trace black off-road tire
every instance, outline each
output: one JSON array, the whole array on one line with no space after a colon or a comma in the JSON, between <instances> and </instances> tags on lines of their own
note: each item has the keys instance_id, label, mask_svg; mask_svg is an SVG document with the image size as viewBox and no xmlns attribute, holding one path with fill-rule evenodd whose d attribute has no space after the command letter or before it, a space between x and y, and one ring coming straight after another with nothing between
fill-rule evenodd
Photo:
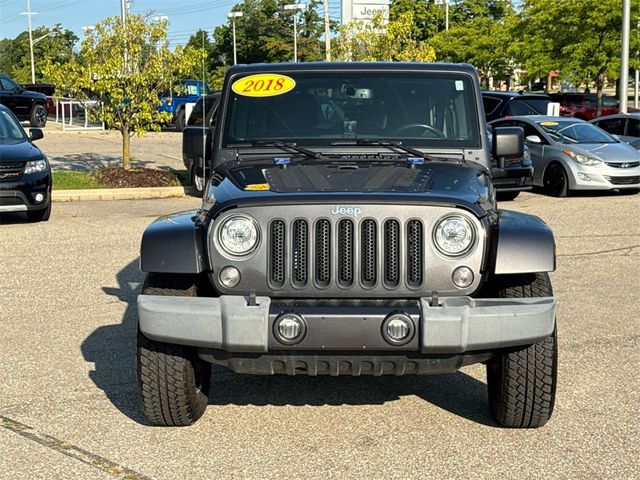
<instances>
[{"instance_id":1,"label":"black off-road tire","mask_svg":"<svg viewBox=\"0 0 640 480\"><path fill-rule=\"evenodd\" d=\"M186 123L186 113L184 108L180 108L176 113L174 124L176 129L178 132L182 132L184 130Z\"/></svg>"},{"instance_id":2,"label":"black off-road tire","mask_svg":"<svg viewBox=\"0 0 640 480\"><path fill-rule=\"evenodd\" d=\"M37 104L33 106L33 108L30 117L30 127L44 128L46 126L48 113L46 107L41 104Z\"/></svg>"},{"instance_id":3,"label":"black off-road tire","mask_svg":"<svg viewBox=\"0 0 640 480\"><path fill-rule=\"evenodd\" d=\"M208 401L211 371L211 365L198 358L196 350L189 347L150 340L138 330L137 347L137 375L139 395L143 412L151 425L166 426L187 426L192 424L204 414ZM170 296L193 296L197 294L194 278L186 275L170 275L148 274L143 287L143 294Z\"/></svg>"},{"instance_id":4,"label":"black off-road tire","mask_svg":"<svg viewBox=\"0 0 640 480\"><path fill-rule=\"evenodd\" d=\"M498 191L497 193L496 191L496 197L498 201L510 201L515 200L518 196L520 192L518 191L506 192L502 192Z\"/></svg>"},{"instance_id":5,"label":"black off-road tire","mask_svg":"<svg viewBox=\"0 0 640 480\"><path fill-rule=\"evenodd\" d=\"M487 363L487 380L490 410L497 423L504 427L513 428L536 428L545 425L552 415L555 401L557 378L557 336L555 328L553 334L537 343L525 348L496 355ZM547 273L506 276L498 291L499 297L506 298L553 297L552 287Z\"/></svg>"},{"instance_id":6,"label":"black off-road tire","mask_svg":"<svg viewBox=\"0 0 640 480\"><path fill-rule=\"evenodd\" d=\"M190 169L190 176L191 182L194 192L197 197L203 197L204 190L206 183L206 179L203 177L198 177L196 173L196 164L194 163Z\"/></svg>"}]
</instances>

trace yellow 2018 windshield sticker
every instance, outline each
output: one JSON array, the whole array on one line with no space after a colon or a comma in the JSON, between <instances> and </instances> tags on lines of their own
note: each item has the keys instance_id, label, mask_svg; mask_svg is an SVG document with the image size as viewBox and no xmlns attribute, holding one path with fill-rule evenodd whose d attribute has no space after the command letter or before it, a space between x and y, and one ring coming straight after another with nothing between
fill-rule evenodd
<instances>
[{"instance_id":1,"label":"yellow 2018 windshield sticker","mask_svg":"<svg viewBox=\"0 0 640 480\"><path fill-rule=\"evenodd\" d=\"M266 97L280 95L288 92L295 88L296 83L295 80L287 76L278 74L257 74L244 77L235 81L232 85L232 89L235 93L243 96L256 97Z\"/></svg>"},{"instance_id":2,"label":"yellow 2018 windshield sticker","mask_svg":"<svg viewBox=\"0 0 640 480\"><path fill-rule=\"evenodd\" d=\"M559 123L554 121L544 121L539 123L541 124L539 125L546 126L555 126L559 125Z\"/></svg>"}]
</instances>

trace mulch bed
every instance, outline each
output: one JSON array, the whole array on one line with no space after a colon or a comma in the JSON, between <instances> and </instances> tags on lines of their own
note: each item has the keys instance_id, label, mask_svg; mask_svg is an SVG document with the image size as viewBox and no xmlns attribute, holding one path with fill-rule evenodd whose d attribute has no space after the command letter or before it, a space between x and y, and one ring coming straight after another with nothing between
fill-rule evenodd
<instances>
[{"instance_id":1,"label":"mulch bed","mask_svg":"<svg viewBox=\"0 0 640 480\"><path fill-rule=\"evenodd\" d=\"M120 167L116 168L109 168L100 170L94 174L98 182L107 186L114 188L130 188L153 187L161 187L180 186L180 179L173 173L155 169L150 169L142 168L126 170L123 168Z\"/></svg>"}]
</instances>

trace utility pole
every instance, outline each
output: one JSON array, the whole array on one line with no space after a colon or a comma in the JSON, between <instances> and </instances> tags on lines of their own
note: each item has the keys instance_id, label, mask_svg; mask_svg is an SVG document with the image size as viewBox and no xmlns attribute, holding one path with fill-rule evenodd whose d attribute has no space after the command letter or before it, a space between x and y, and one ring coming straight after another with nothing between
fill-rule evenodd
<instances>
[{"instance_id":1,"label":"utility pole","mask_svg":"<svg viewBox=\"0 0 640 480\"><path fill-rule=\"evenodd\" d=\"M331 61L331 47L329 13L328 0L324 0L324 18L325 40L325 51L326 61Z\"/></svg>"},{"instance_id":2,"label":"utility pole","mask_svg":"<svg viewBox=\"0 0 640 480\"><path fill-rule=\"evenodd\" d=\"M435 0L435 4L438 5L444 5L445 7L445 30L448 31L449 29L449 0Z\"/></svg>"},{"instance_id":3,"label":"utility pole","mask_svg":"<svg viewBox=\"0 0 640 480\"><path fill-rule=\"evenodd\" d=\"M629 48L630 26L630 6L631 0L623 0L623 14L622 37L621 67L620 74L619 104L620 104L620 113L627 113L628 95L628 81L629 59Z\"/></svg>"},{"instance_id":4,"label":"utility pole","mask_svg":"<svg viewBox=\"0 0 640 480\"><path fill-rule=\"evenodd\" d=\"M635 72L634 95L634 107L637 109L639 106L639 101L640 79L640 69L636 66ZM637 36L640 36L640 9L638 13L637 26ZM636 62L640 61L640 50L636 50Z\"/></svg>"},{"instance_id":5,"label":"utility pole","mask_svg":"<svg viewBox=\"0 0 640 480\"><path fill-rule=\"evenodd\" d=\"M34 44L32 34L32 16L37 14L36 12L32 12L30 5L30 0L27 0L27 12L21 12L21 15L27 15L28 19L28 29L30 49L31 76L31 83L34 84L35 82L35 74L34 53L33 46Z\"/></svg>"}]
</instances>

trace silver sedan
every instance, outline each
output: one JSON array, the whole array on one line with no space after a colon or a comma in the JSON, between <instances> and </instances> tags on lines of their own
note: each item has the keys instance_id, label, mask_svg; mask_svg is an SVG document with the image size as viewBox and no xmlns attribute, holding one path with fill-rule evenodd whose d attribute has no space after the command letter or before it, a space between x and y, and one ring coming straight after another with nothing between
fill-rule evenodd
<instances>
[{"instance_id":1,"label":"silver sedan","mask_svg":"<svg viewBox=\"0 0 640 480\"><path fill-rule=\"evenodd\" d=\"M574 118L539 116L517 116L491 122L492 126L518 126L524 128L525 144L529 147L534 170L533 185L543 187L547 194L560 197L567 196L571 190L640 190L640 152L626 143L621 142L596 126L582 120Z\"/></svg>"}]
</instances>

